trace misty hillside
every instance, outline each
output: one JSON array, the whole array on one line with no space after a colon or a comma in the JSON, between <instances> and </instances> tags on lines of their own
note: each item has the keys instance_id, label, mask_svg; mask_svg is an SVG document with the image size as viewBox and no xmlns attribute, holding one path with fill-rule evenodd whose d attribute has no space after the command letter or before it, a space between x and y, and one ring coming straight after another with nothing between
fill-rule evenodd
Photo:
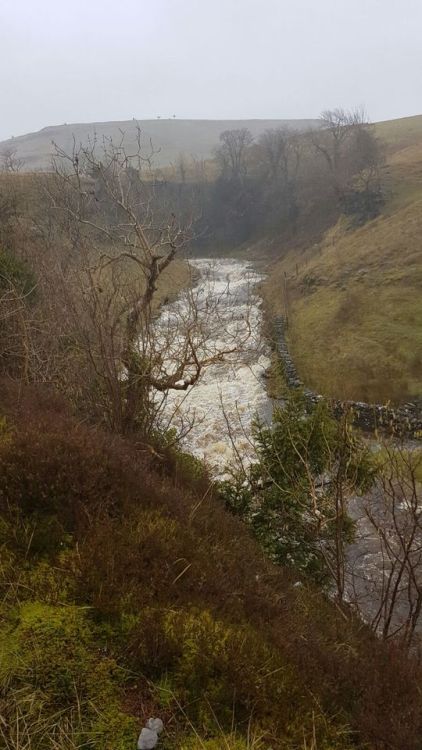
<instances>
[{"instance_id":1,"label":"misty hillside","mask_svg":"<svg viewBox=\"0 0 422 750\"><path fill-rule=\"evenodd\" d=\"M326 395L367 400L412 400L420 398L422 383L422 256L421 252L422 162L422 115L377 123L375 131L385 150L386 159L381 172L386 201L379 216L361 226L352 227L345 217L336 217L333 223L317 241L307 239L291 248L282 248L278 242L279 259L272 267L267 286L271 308L283 313L285 302L280 292L287 274L290 315L289 342L299 373L308 384Z\"/></svg>"},{"instance_id":2,"label":"misty hillside","mask_svg":"<svg viewBox=\"0 0 422 750\"><path fill-rule=\"evenodd\" d=\"M67 151L71 150L74 137L77 144L85 143L96 134L100 140L104 137L119 140L123 131L126 135L126 143L128 150L135 141L137 123L141 128L148 153L150 141L158 152L154 157L154 165L159 166L167 166L173 162L182 154L200 159L205 159L210 157L222 131L243 127L248 128L255 137L267 129L285 126L295 129L302 130L318 124L318 120L180 120L172 119L160 120L132 120L97 123L80 123L46 127L39 131L0 142L0 153L12 149L16 152L16 157L24 161L24 170L48 170L54 149L53 142Z\"/></svg>"}]
</instances>

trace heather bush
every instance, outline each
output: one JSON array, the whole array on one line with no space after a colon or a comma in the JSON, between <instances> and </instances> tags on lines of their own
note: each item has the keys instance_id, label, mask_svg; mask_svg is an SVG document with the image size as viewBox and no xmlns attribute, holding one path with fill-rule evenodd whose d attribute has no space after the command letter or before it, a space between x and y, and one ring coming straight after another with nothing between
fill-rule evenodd
<instances>
[{"instance_id":1,"label":"heather bush","mask_svg":"<svg viewBox=\"0 0 422 750\"><path fill-rule=\"evenodd\" d=\"M76 427L70 434L63 430L53 430L44 432L40 429L21 430L10 440L0 442L0 510L6 518L13 519L14 524L29 529L32 540L28 553L40 555L51 555L60 550L67 535L87 527L95 516L102 512L118 512L124 500L127 483L124 463L110 451L105 449L104 440L96 439L96 432L81 433Z\"/></svg>"}]
</instances>

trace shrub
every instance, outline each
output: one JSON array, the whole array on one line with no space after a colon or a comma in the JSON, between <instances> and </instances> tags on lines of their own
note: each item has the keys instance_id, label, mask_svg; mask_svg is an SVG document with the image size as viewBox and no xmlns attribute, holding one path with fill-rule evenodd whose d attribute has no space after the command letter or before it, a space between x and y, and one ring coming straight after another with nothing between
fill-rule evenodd
<instances>
[{"instance_id":1,"label":"shrub","mask_svg":"<svg viewBox=\"0 0 422 750\"><path fill-rule=\"evenodd\" d=\"M162 510L149 510L141 507L128 512L125 519L103 519L80 546L80 558L81 572L79 589L81 598L88 598L102 614L120 617L121 614L138 614L141 606L167 601L170 593L176 598L180 587L176 587L177 578L187 565L192 569L192 564L187 563L186 556L194 547L192 532Z\"/></svg>"},{"instance_id":2,"label":"shrub","mask_svg":"<svg viewBox=\"0 0 422 750\"><path fill-rule=\"evenodd\" d=\"M382 209L385 204L385 197L380 185L373 185L375 186L358 189L351 187L344 192L341 199L341 207L344 214L351 218L352 226L362 226L368 221L372 220L380 214Z\"/></svg>"},{"instance_id":3,"label":"shrub","mask_svg":"<svg viewBox=\"0 0 422 750\"><path fill-rule=\"evenodd\" d=\"M243 474L237 481L221 483L220 492L227 507L234 513L247 520L263 547L275 561L296 570L319 584L327 582L328 572L336 565L327 564L331 546L338 534L344 544L353 538L353 525L347 514L346 504L338 505L338 496L369 489L375 472L369 452L348 424L347 419L340 423L332 417L323 401L311 405L299 394L290 396L284 408L276 410L271 427L257 423L253 429L258 461L250 467L246 482Z\"/></svg>"},{"instance_id":4,"label":"shrub","mask_svg":"<svg viewBox=\"0 0 422 750\"><path fill-rule=\"evenodd\" d=\"M17 293L21 294L27 297L33 295L36 284L34 275L30 269L26 265L26 264L10 252L0 249L0 293L5 289L9 289L12 284Z\"/></svg>"},{"instance_id":5,"label":"shrub","mask_svg":"<svg viewBox=\"0 0 422 750\"><path fill-rule=\"evenodd\" d=\"M168 476L171 476L174 482L183 486L199 491L208 489L210 481L209 476L204 462L192 454L182 449L178 439L178 434L176 429L172 428L163 433L156 432L152 437L154 445L159 452L165 456L165 467Z\"/></svg>"}]
</instances>

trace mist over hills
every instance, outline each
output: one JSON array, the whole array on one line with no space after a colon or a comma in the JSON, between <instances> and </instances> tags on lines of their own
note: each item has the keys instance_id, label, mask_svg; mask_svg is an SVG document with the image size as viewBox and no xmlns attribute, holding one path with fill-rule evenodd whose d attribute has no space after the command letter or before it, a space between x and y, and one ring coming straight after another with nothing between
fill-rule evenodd
<instances>
[{"instance_id":1,"label":"mist over hills","mask_svg":"<svg viewBox=\"0 0 422 750\"><path fill-rule=\"evenodd\" d=\"M24 162L23 169L27 171L38 170L48 170L54 150L53 142L66 151L71 151L74 138L77 144L86 144L89 138L96 136L100 141L103 137L119 140L124 132L127 149L136 146L137 124L141 128L143 140L147 154L151 143L157 152L154 156L154 165L163 167L175 162L181 154L199 159L208 159L218 142L220 133L226 129L248 128L255 138L267 129L284 126L297 130L303 130L319 124L318 120L297 119L293 120L284 119L220 120L195 120L157 119L155 120L135 120L66 124L46 127L39 131L16 137L0 142L0 153L11 149L16 152L16 157Z\"/></svg>"}]
</instances>

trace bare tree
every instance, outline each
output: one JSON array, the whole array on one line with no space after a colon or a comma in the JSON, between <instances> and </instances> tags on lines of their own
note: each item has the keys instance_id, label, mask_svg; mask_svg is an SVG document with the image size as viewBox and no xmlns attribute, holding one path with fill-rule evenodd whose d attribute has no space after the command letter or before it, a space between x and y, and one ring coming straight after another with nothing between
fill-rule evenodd
<instances>
[{"instance_id":1,"label":"bare tree","mask_svg":"<svg viewBox=\"0 0 422 750\"><path fill-rule=\"evenodd\" d=\"M191 232L189 225L182 227L170 207L163 201L160 183L155 180L151 167L151 154L143 156L140 131L138 131L138 146L134 153L126 151L124 134L118 144L108 140L98 144L95 140L87 146L75 147L70 155L57 147L54 165L55 175L45 183L57 217L67 235L70 258L54 266L51 284L55 283L64 312L61 316L61 338L71 350L69 360L79 369L75 376L64 367L63 377L69 376L68 388L85 392L97 417L102 416L114 430L125 433L136 431L147 435L153 428L158 410L169 391L185 391L197 382L204 368L238 350L242 344L234 327L229 341L220 349L211 333L218 324L218 304L210 301L200 312L194 293L188 292L183 305L167 319L157 320L159 286L179 251L185 247Z\"/></svg>"},{"instance_id":2,"label":"bare tree","mask_svg":"<svg viewBox=\"0 0 422 750\"><path fill-rule=\"evenodd\" d=\"M274 182L281 179L286 184L297 176L301 155L300 141L296 133L294 133L287 128L278 128L276 129L268 129L260 136L257 146L258 158L264 172L264 176L269 180Z\"/></svg>"},{"instance_id":3,"label":"bare tree","mask_svg":"<svg viewBox=\"0 0 422 750\"><path fill-rule=\"evenodd\" d=\"M188 170L188 166L185 155L182 153L180 153L176 163L176 175L182 184L186 184Z\"/></svg>"},{"instance_id":4,"label":"bare tree","mask_svg":"<svg viewBox=\"0 0 422 750\"><path fill-rule=\"evenodd\" d=\"M383 639L399 639L407 649L420 643L422 599L422 488L418 481L422 460L421 452L398 445L384 444L383 449L385 459L375 488L364 505L364 516L360 522L359 540L360 556L355 556L350 575L352 600L364 618Z\"/></svg>"},{"instance_id":5,"label":"bare tree","mask_svg":"<svg viewBox=\"0 0 422 750\"><path fill-rule=\"evenodd\" d=\"M220 135L221 146L216 149L215 154L223 175L233 179L239 179L243 178L247 171L247 151L253 142L253 136L247 128L240 129L229 130L223 131Z\"/></svg>"},{"instance_id":6,"label":"bare tree","mask_svg":"<svg viewBox=\"0 0 422 750\"><path fill-rule=\"evenodd\" d=\"M10 173L15 173L21 171L24 165L24 160L20 159L17 155L17 149L9 148L4 148L0 155L0 171Z\"/></svg>"},{"instance_id":7,"label":"bare tree","mask_svg":"<svg viewBox=\"0 0 422 750\"><path fill-rule=\"evenodd\" d=\"M340 108L332 110L325 110L321 115L321 130L316 132L323 136L321 139L314 137L314 143L315 147L324 157L335 180L337 180L343 155L343 147L354 130L365 122L363 113L357 112L350 112Z\"/></svg>"},{"instance_id":8,"label":"bare tree","mask_svg":"<svg viewBox=\"0 0 422 750\"><path fill-rule=\"evenodd\" d=\"M324 111L321 116L321 127L311 132L311 139L314 149L324 158L335 194L341 199L346 185L352 176L368 165L368 145L372 143L372 154L369 162L373 164L376 142L371 133L369 123L363 111L359 110L349 111L337 107L337 109Z\"/></svg>"},{"instance_id":9,"label":"bare tree","mask_svg":"<svg viewBox=\"0 0 422 750\"><path fill-rule=\"evenodd\" d=\"M253 150L253 155L255 162L255 167L261 186L264 210L270 225L289 227L295 231L299 204L298 200L299 170L304 151L305 141L302 136L286 128L267 129L262 135Z\"/></svg>"}]
</instances>

